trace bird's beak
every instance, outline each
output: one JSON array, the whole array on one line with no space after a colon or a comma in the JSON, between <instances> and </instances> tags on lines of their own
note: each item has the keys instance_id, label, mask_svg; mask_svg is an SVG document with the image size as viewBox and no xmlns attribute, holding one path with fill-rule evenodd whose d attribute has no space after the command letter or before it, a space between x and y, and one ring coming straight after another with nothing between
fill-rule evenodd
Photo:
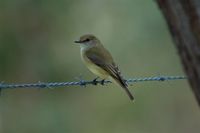
<instances>
[{"instance_id":1,"label":"bird's beak","mask_svg":"<svg viewBox=\"0 0 200 133\"><path fill-rule=\"evenodd\" d=\"M73 42L75 43L81 43L81 41L80 40L76 40L76 41Z\"/></svg>"}]
</instances>

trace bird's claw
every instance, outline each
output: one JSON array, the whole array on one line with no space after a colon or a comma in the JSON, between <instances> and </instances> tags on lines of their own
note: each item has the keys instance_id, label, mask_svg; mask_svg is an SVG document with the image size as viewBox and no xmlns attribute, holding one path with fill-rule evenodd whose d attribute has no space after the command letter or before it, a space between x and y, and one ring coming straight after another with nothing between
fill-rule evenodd
<instances>
[{"instance_id":1,"label":"bird's claw","mask_svg":"<svg viewBox=\"0 0 200 133\"><path fill-rule=\"evenodd\" d=\"M105 85L105 79L103 79L102 81L101 79L101 83L100 81L101 85Z\"/></svg>"},{"instance_id":2,"label":"bird's claw","mask_svg":"<svg viewBox=\"0 0 200 133\"><path fill-rule=\"evenodd\" d=\"M99 79L99 77L96 77L92 82L93 85L97 85L98 83L97 79Z\"/></svg>"}]
</instances>

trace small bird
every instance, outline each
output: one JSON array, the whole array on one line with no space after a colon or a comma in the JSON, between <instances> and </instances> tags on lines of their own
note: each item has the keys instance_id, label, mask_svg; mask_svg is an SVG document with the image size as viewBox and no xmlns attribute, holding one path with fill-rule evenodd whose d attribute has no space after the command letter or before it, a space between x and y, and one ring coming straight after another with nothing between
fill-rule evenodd
<instances>
[{"instance_id":1,"label":"small bird","mask_svg":"<svg viewBox=\"0 0 200 133\"><path fill-rule=\"evenodd\" d=\"M98 38L91 34L88 34L81 36L79 40L78 40L74 42L80 44L80 49L81 47L80 53L81 51L81 56L82 60L91 72L92 72L99 77L103 79L102 81L103 81L108 78L109 79L113 82L121 86L126 92L131 100L135 100L134 99L133 95L130 92L128 88L128 86L126 82L121 75L121 74L111 55L108 50L104 48L104 47Z\"/></svg>"}]
</instances>

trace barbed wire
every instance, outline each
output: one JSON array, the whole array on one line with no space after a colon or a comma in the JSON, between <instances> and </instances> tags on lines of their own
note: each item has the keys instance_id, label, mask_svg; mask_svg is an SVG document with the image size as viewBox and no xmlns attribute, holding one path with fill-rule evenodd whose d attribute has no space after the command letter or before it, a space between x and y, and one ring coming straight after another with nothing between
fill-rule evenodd
<instances>
[{"instance_id":1,"label":"barbed wire","mask_svg":"<svg viewBox=\"0 0 200 133\"><path fill-rule=\"evenodd\" d=\"M80 86L93 85L97 85L99 84L104 85L108 83L112 83L112 82L108 80L102 81L104 80L97 80L98 78L95 79L90 81L80 79L80 81L64 82L46 82L28 83L23 84L11 83L7 83L1 82L0 85L0 90L4 89L8 89L25 88L53 88L57 87L72 86ZM153 77L134 78L131 78L126 80L127 84L139 82L152 81L163 81L174 80L178 80L187 79L187 77L183 76L155 76Z\"/></svg>"}]
</instances>

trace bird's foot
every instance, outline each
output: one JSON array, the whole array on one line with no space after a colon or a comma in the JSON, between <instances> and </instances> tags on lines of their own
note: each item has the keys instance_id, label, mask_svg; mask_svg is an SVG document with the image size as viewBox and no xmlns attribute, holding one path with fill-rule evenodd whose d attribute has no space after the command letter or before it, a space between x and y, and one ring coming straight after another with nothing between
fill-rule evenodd
<instances>
[{"instance_id":1,"label":"bird's foot","mask_svg":"<svg viewBox=\"0 0 200 133\"><path fill-rule=\"evenodd\" d=\"M105 85L105 79L103 79L102 81L101 79L101 83L100 81L101 85Z\"/></svg>"},{"instance_id":2,"label":"bird's foot","mask_svg":"<svg viewBox=\"0 0 200 133\"><path fill-rule=\"evenodd\" d=\"M97 78L93 79L92 83L93 85L97 85L98 83L97 79L99 79L99 77L95 77Z\"/></svg>"}]
</instances>

